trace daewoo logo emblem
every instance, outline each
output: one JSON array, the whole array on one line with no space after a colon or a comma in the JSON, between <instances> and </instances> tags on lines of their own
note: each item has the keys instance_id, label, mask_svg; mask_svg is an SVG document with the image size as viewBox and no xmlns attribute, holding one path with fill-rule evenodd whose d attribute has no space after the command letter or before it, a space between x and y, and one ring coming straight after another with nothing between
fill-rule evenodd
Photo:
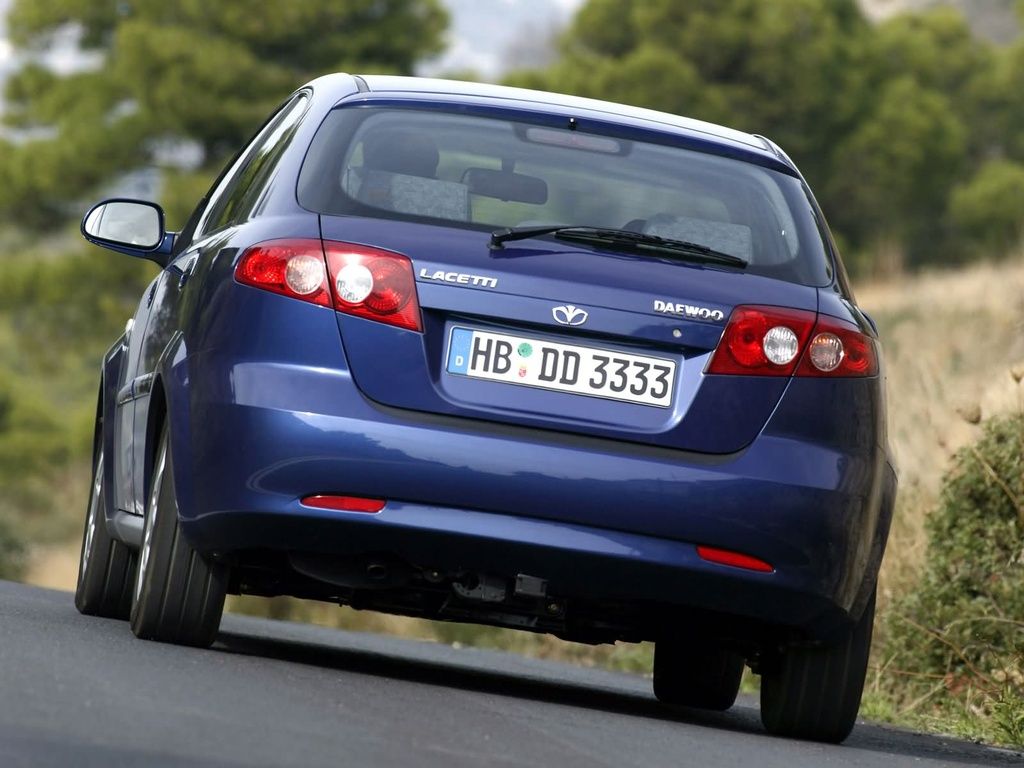
<instances>
[{"instance_id":1,"label":"daewoo logo emblem","mask_svg":"<svg viewBox=\"0 0 1024 768\"><path fill-rule=\"evenodd\" d=\"M587 312L573 305L563 305L552 308L552 315L557 322L564 325L575 326L581 325L587 320L588 316Z\"/></svg>"}]
</instances>

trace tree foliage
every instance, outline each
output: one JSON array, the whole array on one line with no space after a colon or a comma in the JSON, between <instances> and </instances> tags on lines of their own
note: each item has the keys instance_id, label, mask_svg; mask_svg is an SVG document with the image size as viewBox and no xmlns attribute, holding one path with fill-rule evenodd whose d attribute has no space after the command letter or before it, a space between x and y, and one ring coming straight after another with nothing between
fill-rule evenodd
<instances>
[{"instance_id":1,"label":"tree foliage","mask_svg":"<svg viewBox=\"0 0 1024 768\"><path fill-rule=\"evenodd\" d=\"M66 218L67 208L119 173L160 161L160 148L190 141L199 145L207 175L253 132L273 107L300 83L327 72L345 70L410 73L417 59L441 50L447 17L438 0L291 0L285 3L267 3L262 0L120 0L15 0L8 21L10 38L30 61L8 81L5 121L20 132L20 139L0 144L0 217L26 225L48 226L55 217ZM81 47L100 61L100 66L62 76L33 60L32 53L44 51L56 34L70 28L79 30Z\"/></svg>"},{"instance_id":2,"label":"tree foliage","mask_svg":"<svg viewBox=\"0 0 1024 768\"><path fill-rule=\"evenodd\" d=\"M952 193L950 209L953 221L963 234L967 246L974 253L982 256L1002 253L1021 246L1024 241L1024 214L1021 209L1024 198L1024 165L1006 160L994 160L983 165L971 179L955 187Z\"/></svg>"}]
</instances>

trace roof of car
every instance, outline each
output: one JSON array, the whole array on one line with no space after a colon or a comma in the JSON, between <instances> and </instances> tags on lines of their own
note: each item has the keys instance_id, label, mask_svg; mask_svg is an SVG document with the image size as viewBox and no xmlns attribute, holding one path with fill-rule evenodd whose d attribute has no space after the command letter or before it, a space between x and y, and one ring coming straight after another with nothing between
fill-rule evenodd
<instances>
[{"instance_id":1,"label":"roof of car","mask_svg":"<svg viewBox=\"0 0 1024 768\"><path fill-rule=\"evenodd\" d=\"M776 162L789 166L765 138L715 124L668 113L611 102L562 94L476 82L383 75L359 75L370 92L427 94L532 103L549 107L555 104L575 110L585 110L592 113L600 113L603 118L645 125L650 129L675 132L701 139L735 147L769 157Z\"/></svg>"}]
</instances>

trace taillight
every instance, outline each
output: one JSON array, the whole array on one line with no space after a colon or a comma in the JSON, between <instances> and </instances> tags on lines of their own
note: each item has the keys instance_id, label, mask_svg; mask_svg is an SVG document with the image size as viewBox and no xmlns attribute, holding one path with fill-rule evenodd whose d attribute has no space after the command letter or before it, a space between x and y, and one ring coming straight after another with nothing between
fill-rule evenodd
<instances>
[{"instance_id":1,"label":"taillight","mask_svg":"<svg viewBox=\"0 0 1024 768\"><path fill-rule=\"evenodd\" d=\"M235 276L238 282L323 306L330 306L341 312L416 331L422 328L411 260L403 255L370 247L340 242L309 239L290 239L264 242L253 246L244 252L236 267Z\"/></svg>"},{"instance_id":2,"label":"taillight","mask_svg":"<svg viewBox=\"0 0 1024 768\"><path fill-rule=\"evenodd\" d=\"M733 311L721 340L707 368L709 374L778 376L861 377L877 375L878 359L874 341L850 323L808 311L774 307L740 306Z\"/></svg>"},{"instance_id":3,"label":"taillight","mask_svg":"<svg viewBox=\"0 0 1024 768\"><path fill-rule=\"evenodd\" d=\"M335 308L341 312L421 332L422 327L412 264L408 258L400 254L364 246L325 240L324 247L335 298Z\"/></svg>"},{"instance_id":4,"label":"taillight","mask_svg":"<svg viewBox=\"0 0 1024 768\"><path fill-rule=\"evenodd\" d=\"M790 376L795 368L802 350L814 326L816 312L774 307L742 306L734 310L707 370L710 374L737 374L771 376Z\"/></svg>"},{"instance_id":5,"label":"taillight","mask_svg":"<svg viewBox=\"0 0 1024 768\"><path fill-rule=\"evenodd\" d=\"M819 316L807 349L796 372L796 376L825 377L865 377L878 375L878 357L874 340L861 332L853 325L829 316Z\"/></svg>"},{"instance_id":6,"label":"taillight","mask_svg":"<svg viewBox=\"0 0 1024 768\"><path fill-rule=\"evenodd\" d=\"M326 279L326 270L320 239L296 239L264 242L251 247L244 252L235 269L235 277L238 282L325 306L330 306L332 302Z\"/></svg>"}]
</instances>

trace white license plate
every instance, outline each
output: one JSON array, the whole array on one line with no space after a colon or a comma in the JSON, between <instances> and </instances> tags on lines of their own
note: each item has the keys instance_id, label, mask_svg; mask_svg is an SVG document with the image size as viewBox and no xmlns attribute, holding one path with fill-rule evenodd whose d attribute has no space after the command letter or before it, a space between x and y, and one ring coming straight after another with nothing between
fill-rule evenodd
<instances>
[{"instance_id":1,"label":"white license plate","mask_svg":"<svg viewBox=\"0 0 1024 768\"><path fill-rule=\"evenodd\" d=\"M605 349L457 327L451 331L446 370L451 374L660 407L670 407L675 384L676 362L672 360Z\"/></svg>"}]
</instances>

